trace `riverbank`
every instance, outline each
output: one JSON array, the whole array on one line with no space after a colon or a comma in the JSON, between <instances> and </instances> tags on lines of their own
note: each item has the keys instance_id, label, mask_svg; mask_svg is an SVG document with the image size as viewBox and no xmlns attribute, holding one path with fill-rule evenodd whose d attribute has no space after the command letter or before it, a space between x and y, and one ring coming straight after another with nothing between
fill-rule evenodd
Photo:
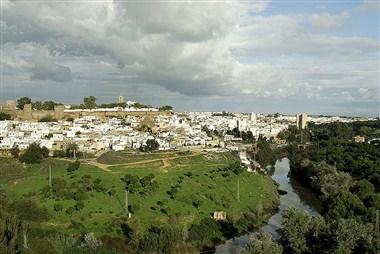
<instances>
[{"instance_id":1,"label":"riverbank","mask_svg":"<svg viewBox=\"0 0 380 254\"><path fill-rule=\"evenodd\" d=\"M229 240L225 243L217 246L215 252L217 254L221 254L240 253L249 240L251 235L260 231L271 234L273 238L278 238L277 230L280 228L283 211L291 207L295 207L312 215L318 214L321 208L320 200L308 189L300 184L297 180L291 177L289 173L290 169L289 161L286 157L277 161L275 165L275 169L271 178L278 184L279 189L286 191L286 194L280 196L280 203L278 211L269 219L267 224L262 227L258 230L252 232Z\"/></svg>"}]
</instances>

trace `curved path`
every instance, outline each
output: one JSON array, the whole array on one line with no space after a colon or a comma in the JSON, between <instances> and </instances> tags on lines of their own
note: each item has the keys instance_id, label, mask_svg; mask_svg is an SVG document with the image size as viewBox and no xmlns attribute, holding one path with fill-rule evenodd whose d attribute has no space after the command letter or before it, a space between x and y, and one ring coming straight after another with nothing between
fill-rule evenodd
<instances>
[{"instance_id":1,"label":"curved path","mask_svg":"<svg viewBox=\"0 0 380 254\"><path fill-rule=\"evenodd\" d=\"M149 163L158 162L162 162L163 164L162 168L164 169L164 172L167 172L167 168L170 167L170 162L168 161L180 158L184 158L193 157L201 154L205 154L205 152L197 151L189 155L183 155L185 156L177 155L176 155L172 157L166 157L162 158L150 159L133 162L126 163L112 164L104 164L97 161L97 158L88 159L84 160L86 162L91 165L95 166L105 171L109 172L113 171L109 168L111 167L118 166L127 166L125 167L132 166L141 165ZM165 153L168 154L172 154L170 153Z\"/></svg>"}]
</instances>

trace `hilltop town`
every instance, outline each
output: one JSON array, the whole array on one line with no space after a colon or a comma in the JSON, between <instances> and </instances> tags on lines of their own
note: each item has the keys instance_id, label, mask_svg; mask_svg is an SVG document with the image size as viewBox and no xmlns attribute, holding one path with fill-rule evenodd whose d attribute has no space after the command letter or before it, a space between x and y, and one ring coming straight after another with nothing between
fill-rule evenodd
<instances>
[{"instance_id":1,"label":"hilltop town","mask_svg":"<svg viewBox=\"0 0 380 254\"><path fill-rule=\"evenodd\" d=\"M304 113L296 116L288 116L279 114L269 115L250 113L202 112L174 112L170 106L161 109L132 102L125 102L123 96L119 96L116 103L98 105L81 105L77 106L57 104L50 106L53 110L36 110L36 103L26 103L18 107L14 101L7 101L6 106L1 106L0 111L3 116L8 116L0 122L0 150L3 155L9 155L12 148L24 150L32 143L36 143L50 150L50 155L54 156L67 149L69 145L75 143L80 153L93 154L108 150L120 151L128 149L138 149L143 150L149 139L157 142L156 149L161 150L220 149L238 151L240 147L246 143L251 143L261 138L269 140L278 145L282 145L286 142L277 135L295 124L298 128L304 129L308 121L319 123L325 123L337 121L346 122L357 120L367 120L367 118L353 118L310 116Z\"/></svg>"}]
</instances>

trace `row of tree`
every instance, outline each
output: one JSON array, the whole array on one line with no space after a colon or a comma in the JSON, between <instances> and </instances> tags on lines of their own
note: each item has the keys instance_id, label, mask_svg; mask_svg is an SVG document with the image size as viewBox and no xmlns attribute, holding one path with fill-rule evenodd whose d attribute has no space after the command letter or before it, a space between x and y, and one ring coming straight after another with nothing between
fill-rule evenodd
<instances>
[{"instance_id":1,"label":"row of tree","mask_svg":"<svg viewBox=\"0 0 380 254\"><path fill-rule=\"evenodd\" d=\"M54 110L54 108L56 105L60 105L61 104L50 100L48 101L32 101L32 99L28 97L22 97L17 100L17 108L22 109L23 109L26 104L32 104L32 108L38 110Z\"/></svg>"},{"instance_id":2,"label":"row of tree","mask_svg":"<svg viewBox=\"0 0 380 254\"><path fill-rule=\"evenodd\" d=\"M97 100L95 96L87 96L89 97L84 97L83 101L84 102L78 105L72 105L73 110L74 109L93 109L98 107L101 108L109 108L120 107L124 108L126 107L126 103L125 102L121 103L109 103L97 104L96 101ZM59 105L61 104L50 100L48 101L32 101L32 99L28 97L22 97L17 100L17 108L21 109L22 110L26 104L32 104L32 108L36 110L54 110L55 105ZM152 107L152 106L139 103L135 103L132 107L139 108L145 108ZM173 106L166 105L161 107L160 106L159 110L173 110ZM0 121L1 119L1 114L0 116Z\"/></svg>"}]
</instances>

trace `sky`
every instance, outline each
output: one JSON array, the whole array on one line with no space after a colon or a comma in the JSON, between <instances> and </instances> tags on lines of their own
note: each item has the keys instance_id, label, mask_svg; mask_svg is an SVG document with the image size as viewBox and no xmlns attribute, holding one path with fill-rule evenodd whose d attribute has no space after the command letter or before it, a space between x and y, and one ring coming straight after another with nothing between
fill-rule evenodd
<instances>
[{"instance_id":1,"label":"sky","mask_svg":"<svg viewBox=\"0 0 380 254\"><path fill-rule=\"evenodd\" d=\"M293 114L299 112L314 114L380 116L380 1L341 0L317 1L310 0L190 1L148 1L94 0L90 1L72 0L0 0L0 46L0 100L16 99L25 95L35 100L53 100L63 103L80 103L85 96L94 95L99 103L116 101L120 94L128 100L154 105L172 105L178 111L221 111Z\"/></svg>"}]
</instances>

